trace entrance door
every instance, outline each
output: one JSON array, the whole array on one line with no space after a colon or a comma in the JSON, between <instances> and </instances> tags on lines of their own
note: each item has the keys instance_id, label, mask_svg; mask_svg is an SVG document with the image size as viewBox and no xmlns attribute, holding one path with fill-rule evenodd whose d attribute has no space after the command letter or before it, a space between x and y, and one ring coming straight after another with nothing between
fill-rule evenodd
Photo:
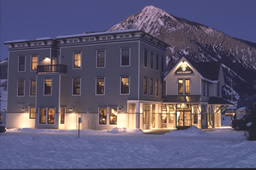
<instances>
[{"instance_id":1,"label":"entrance door","mask_svg":"<svg viewBox=\"0 0 256 170\"><path fill-rule=\"evenodd\" d=\"M186 126L191 126L191 111L177 111L177 127Z\"/></svg>"}]
</instances>

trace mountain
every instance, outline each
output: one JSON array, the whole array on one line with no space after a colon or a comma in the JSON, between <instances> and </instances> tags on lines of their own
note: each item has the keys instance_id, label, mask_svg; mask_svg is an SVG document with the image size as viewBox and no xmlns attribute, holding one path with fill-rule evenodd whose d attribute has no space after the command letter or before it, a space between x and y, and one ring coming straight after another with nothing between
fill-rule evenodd
<instances>
[{"instance_id":1,"label":"mountain","mask_svg":"<svg viewBox=\"0 0 256 170\"><path fill-rule=\"evenodd\" d=\"M182 56L188 57L196 62L201 62L218 61L222 63L224 70L225 81L226 85L223 87L224 97L227 99L231 100L231 95L236 102L240 98L245 98L249 95L256 94L256 43L251 42L232 37L222 32L208 26L204 25L171 15L161 9L151 6L147 6L139 12L128 17L108 30L108 31L112 31L130 29L136 29L144 31L149 34L164 41L170 45L167 51L169 70L172 64L176 63Z\"/></svg>"}]
</instances>

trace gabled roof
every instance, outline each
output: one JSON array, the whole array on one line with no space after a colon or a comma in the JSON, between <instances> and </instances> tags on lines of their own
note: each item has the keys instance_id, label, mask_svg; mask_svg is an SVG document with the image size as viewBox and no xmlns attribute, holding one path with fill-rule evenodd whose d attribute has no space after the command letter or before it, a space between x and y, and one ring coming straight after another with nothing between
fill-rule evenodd
<instances>
[{"instance_id":1,"label":"gabled roof","mask_svg":"<svg viewBox=\"0 0 256 170\"><path fill-rule=\"evenodd\" d=\"M214 81L217 80L218 80L219 72L221 63L219 62L196 62L188 58L184 57L183 57L176 63L171 65L172 69L165 74L165 78L182 60L186 59L185 60L193 67L202 77L203 78Z\"/></svg>"}]
</instances>

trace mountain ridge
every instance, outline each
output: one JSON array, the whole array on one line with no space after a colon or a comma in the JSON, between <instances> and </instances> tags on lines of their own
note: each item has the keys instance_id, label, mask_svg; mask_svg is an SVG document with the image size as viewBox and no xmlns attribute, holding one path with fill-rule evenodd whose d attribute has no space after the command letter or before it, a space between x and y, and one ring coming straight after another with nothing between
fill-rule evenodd
<instances>
[{"instance_id":1,"label":"mountain ridge","mask_svg":"<svg viewBox=\"0 0 256 170\"><path fill-rule=\"evenodd\" d=\"M140 11L135 14L128 17L127 18L111 27L108 31L122 30L127 29L135 29L142 30L163 41L169 44L170 46L167 50L167 55L169 58L169 66L173 63L177 62L179 58L186 56L198 62L218 61L223 64L226 84L224 88L225 97L228 99L235 98L237 101L239 97L245 97L252 93L256 93L256 43L230 36L221 31L208 26L182 18L174 16L159 8L150 5L145 7Z\"/></svg>"}]
</instances>

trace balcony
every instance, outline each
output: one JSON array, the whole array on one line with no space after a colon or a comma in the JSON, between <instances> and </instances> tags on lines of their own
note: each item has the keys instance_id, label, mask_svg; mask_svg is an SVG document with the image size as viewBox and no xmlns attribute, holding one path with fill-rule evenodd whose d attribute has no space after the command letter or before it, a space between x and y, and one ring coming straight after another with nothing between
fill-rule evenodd
<instances>
[{"instance_id":1,"label":"balcony","mask_svg":"<svg viewBox=\"0 0 256 170\"><path fill-rule=\"evenodd\" d=\"M38 65L37 68L37 74L44 73L64 73L64 75L67 71L67 66L65 65L59 64L55 64L57 65Z\"/></svg>"}]
</instances>

